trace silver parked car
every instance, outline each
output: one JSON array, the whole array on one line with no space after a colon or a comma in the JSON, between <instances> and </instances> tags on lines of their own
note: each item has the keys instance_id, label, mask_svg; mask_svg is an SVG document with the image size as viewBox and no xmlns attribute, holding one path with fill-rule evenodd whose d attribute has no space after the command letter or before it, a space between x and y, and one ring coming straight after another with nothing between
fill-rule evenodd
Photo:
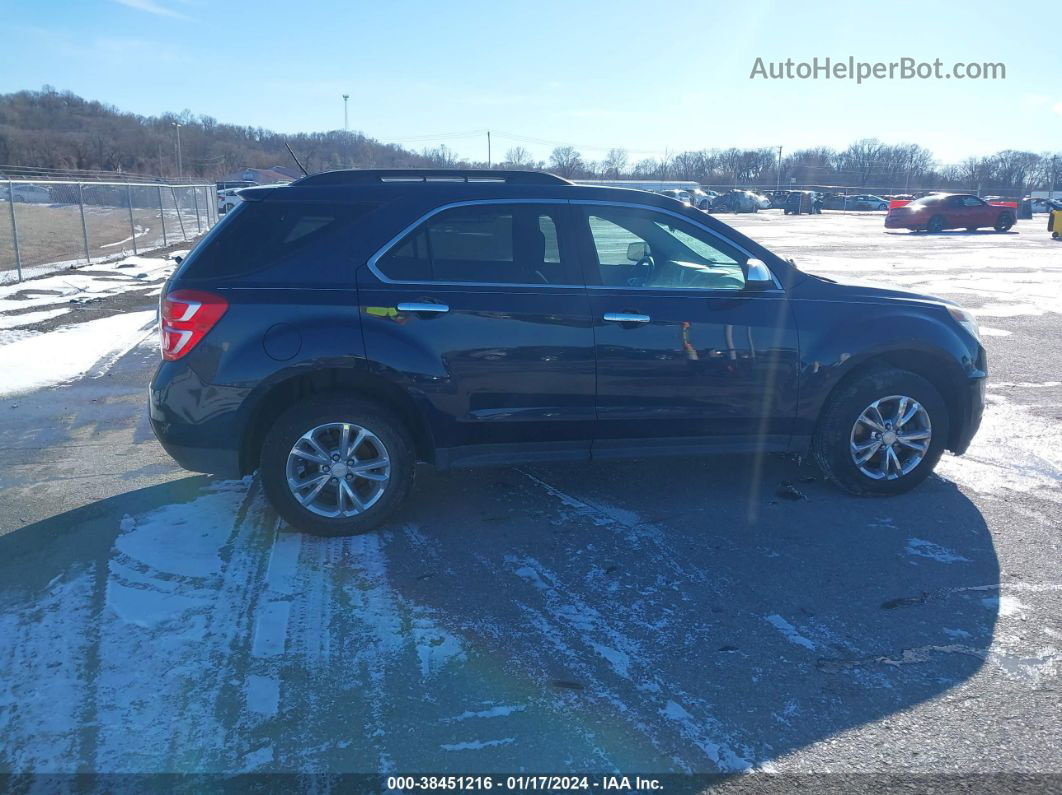
<instances>
[{"instance_id":1,"label":"silver parked car","mask_svg":"<svg viewBox=\"0 0 1062 795\"><path fill-rule=\"evenodd\" d=\"M5 200L10 199L17 203L52 203L52 198L49 189L37 185L20 183L11 183L10 193L6 186L0 184L0 198Z\"/></svg>"}]
</instances>

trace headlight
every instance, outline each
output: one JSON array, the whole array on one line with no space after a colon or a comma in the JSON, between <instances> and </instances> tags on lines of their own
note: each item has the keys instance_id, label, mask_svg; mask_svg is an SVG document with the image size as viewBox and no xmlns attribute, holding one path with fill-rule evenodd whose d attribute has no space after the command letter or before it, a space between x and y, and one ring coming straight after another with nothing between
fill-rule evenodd
<instances>
[{"instance_id":1,"label":"headlight","mask_svg":"<svg viewBox=\"0 0 1062 795\"><path fill-rule=\"evenodd\" d=\"M980 342L980 336L979 327L975 317L971 312L960 307L948 305L947 309L952 318L965 328L974 338Z\"/></svg>"}]
</instances>

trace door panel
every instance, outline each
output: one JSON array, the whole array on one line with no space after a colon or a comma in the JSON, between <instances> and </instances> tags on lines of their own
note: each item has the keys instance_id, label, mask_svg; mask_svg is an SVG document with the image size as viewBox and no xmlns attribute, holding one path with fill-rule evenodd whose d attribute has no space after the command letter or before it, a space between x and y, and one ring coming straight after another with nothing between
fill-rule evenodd
<instances>
[{"instance_id":1,"label":"door panel","mask_svg":"<svg viewBox=\"0 0 1062 795\"><path fill-rule=\"evenodd\" d=\"M790 307L782 290L744 290L747 253L716 233L706 230L680 215L671 216L653 208L616 207L584 203L576 214L593 318L597 361L597 433L594 456L623 447L783 448L788 442L797 405L798 338Z\"/></svg>"},{"instance_id":2,"label":"door panel","mask_svg":"<svg viewBox=\"0 0 1062 795\"><path fill-rule=\"evenodd\" d=\"M798 338L785 296L708 296L700 294L633 293L624 291L591 290L598 364L598 436L599 440L696 438L700 442L755 446L757 439L783 444L788 440L796 410ZM633 324L604 321L605 313L631 313L649 316L649 322Z\"/></svg>"},{"instance_id":3,"label":"door panel","mask_svg":"<svg viewBox=\"0 0 1062 795\"><path fill-rule=\"evenodd\" d=\"M574 282L577 278L568 243L567 205L490 208L496 205L484 202L440 214L394 247L394 258L377 263L388 272L423 277L417 282L388 281L385 272L366 267L359 270L359 300L366 351L370 366L414 395L428 415L435 445L452 458L483 454L470 448L489 445L494 449L562 450L587 458L593 432L595 373L592 324L585 286L519 283L528 278ZM434 304L446 311L427 312L415 304ZM455 284L463 278L478 280Z\"/></svg>"}]
</instances>

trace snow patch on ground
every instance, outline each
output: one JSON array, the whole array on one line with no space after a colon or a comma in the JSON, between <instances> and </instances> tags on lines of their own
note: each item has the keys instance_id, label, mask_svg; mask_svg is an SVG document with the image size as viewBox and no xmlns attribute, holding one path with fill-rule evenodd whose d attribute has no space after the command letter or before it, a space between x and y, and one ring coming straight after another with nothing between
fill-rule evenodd
<instances>
[{"instance_id":1,"label":"snow patch on ground","mask_svg":"<svg viewBox=\"0 0 1062 795\"><path fill-rule=\"evenodd\" d=\"M444 744L440 746L442 750L447 751L477 750L511 744L515 742L515 738L510 737L483 741L479 740Z\"/></svg>"},{"instance_id":2,"label":"snow patch on ground","mask_svg":"<svg viewBox=\"0 0 1062 795\"><path fill-rule=\"evenodd\" d=\"M500 705L481 710L468 710L448 720L452 722L462 721L475 718L481 718L504 717L524 710L526 706L520 705Z\"/></svg>"},{"instance_id":3,"label":"snow patch on ground","mask_svg":"<svg viewBox=\"0 0 1062 795\"><path fill-rule=\"evenodd\" d=\"M906 551L908 555L928 558L942 563L969 562L969 559L933 542L917 538L910 538L907 543Z\"/></svg>"},{"instance_id":4,"label":"snow patch on ground","mask_svg":"<svg viewBox=\"0 0 1062 795\"><path fill-rule=\"evenodd\" d=\"M58 384L85 374L99 361L108 357L118 358L145 338L155 324L156 312L150 310L113 316L62 327L53 331L21 338L0 347L0 371L4 374L0 384L0 396L11 396Z\"/></svg>"},{"instance_id":5,"label":"snow patch on ground","mask_svg":"<svg viewBox=\"0 0 1062 795\"><path fill-rule=\"evenodd\" d=\"M1018 616L1020 617L1025 615L1029 608L1016 597L1007 595L1003 595L996 597L986 597L981 600L984 607L991 610L997 611L999 616L1009 617Z\"/></svg>"},{"instance_id":6,"label":"snow patch on ground","mask_svg":"<svg viewBox=\"0 0 1062 795\"><path fill-rule=\"evenodd\" d=\"M145 257L128 257L116 262L93 264L90 272L65 272L38 279L33 279L18 283L0 285L0 313L61 304L84 302L156 286L167 277L174 267L174 262L168 259Z\"/></svg>"},{"instance_id":7,"label":"snow patch on ground","mask_svg":"<svg viewBox=\"0 0 1062 795\"><path fill-rule=\"evenodd\" d=\"M773 614L766 617L766 621L779 630L791 643L802 646L810 650L816 650L816 646L812 641L800 634L792 624L778 614Z\"/></svg>"},{"instance_id":8,"label":"snow patch on ground","mask_svg":"<svg viewBox=\"0 0 1062 795\"><path fill-rule=\"evenodd\" d=\"M46 321L65 314L69 312L70 308L58 308L60 309L44 310L40 311L16 314L0 314L0 329L10 329Z\"/></svg>"},{"instance_id":9,"label":"snow patch on ground","mask_svg":"<svg viewBox=\"0 0 1062 795\"><path fill-rule=\"evenodd\" d=\"M1050 420L1033 412L1032 406L1015 403L994 390L989 392L981 426L970 447L962 457L944 456L937 465L936 472L962 486L987 495L996 496L1009 491L1037 491L1043 497L1057 501L1062 498L1059 486L1062 482L1062 423Z\"/></svg>"}]
</instances>

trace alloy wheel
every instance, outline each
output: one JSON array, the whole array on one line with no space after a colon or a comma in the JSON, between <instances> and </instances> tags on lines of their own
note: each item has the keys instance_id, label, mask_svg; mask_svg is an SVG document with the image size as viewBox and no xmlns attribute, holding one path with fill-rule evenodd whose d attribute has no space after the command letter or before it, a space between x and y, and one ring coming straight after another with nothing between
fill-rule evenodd
<instances>
[{"instance_id":1,"label":"alloy wheel","mask_svg":"<svg viewBox=\"0 0 1062 795\"><path fill-rule=\"evenodd\" d=\"M386 448L380 439L368 429L352 423L333 422L317 426L306 432L296 441L287 457L286 480L292 495L303 508L323 517L348 518L363 513L379 501L387 488L391 473L391 462Z\"/></svg>"},{"instance_id":2,"label":"alloy wheel","mask_svg":"<svg viewBox=\"0 0 1062 795\"><path fill-rule=\"evenodd\" d=\"M874 401L862 411L853 426L850 436L850 454L853 462L862 474L874 480L895 480L913 471L929 452L932 436L932 427L928 412L917 400L903 395L892 395Z\"/></svg>"}]
</instances>

